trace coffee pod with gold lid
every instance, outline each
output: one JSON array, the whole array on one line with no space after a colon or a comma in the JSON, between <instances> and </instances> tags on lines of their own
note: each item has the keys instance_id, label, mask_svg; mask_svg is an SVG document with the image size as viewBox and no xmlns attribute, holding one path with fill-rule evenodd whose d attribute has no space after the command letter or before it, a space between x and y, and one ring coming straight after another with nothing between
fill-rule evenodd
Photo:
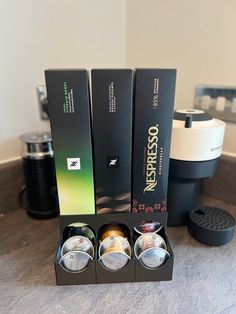
<instances>
[{"instance_id":1,"label":"coffee pod with gold lid","mask_svg":"<svg viewBox=\"0 0 236 314\"><path fill-rule=\"evenodd\" d=\"M101 243L99 247L99 260L103 267L108 270L111 271L117 271L125 267L131 258L131 248L130 244L127 239L121 236L109 236L104 239Z\"/></svg>"},{"instance_id":2,"label":"coffee pod with gold lid","mask_svg":"<svg viewBox=\"0 0 236 314\"><path fill-rule=\"evenodd\" d=\"M111 224L104 226L104 227L101 233L100 238L100 242L101 242L105 239L111 236L120 236L126 238L127 238L127 233L124 226L120 224Z\"/></svg>"}]
</instances>

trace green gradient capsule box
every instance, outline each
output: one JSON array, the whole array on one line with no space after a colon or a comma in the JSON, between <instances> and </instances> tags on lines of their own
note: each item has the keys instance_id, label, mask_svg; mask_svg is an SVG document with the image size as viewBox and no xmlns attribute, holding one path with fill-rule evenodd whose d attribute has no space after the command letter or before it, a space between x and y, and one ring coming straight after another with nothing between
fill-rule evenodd
<instances>
[{"instance_id":1,"label":"green gradient capsule box","mask_svg":"<svg viewBox=\"0 0 236 314\"><path fill-rule=\"evenodd\" d=\"M60 209L60 215L90 214L95 214L94 180L93 175L92 145L91 136L90 100L89 95L88 75L86 70L47 70L45 73L47 89L50 121L51 125L53 144L57 181Z\"/></svg>"}]
</instances>

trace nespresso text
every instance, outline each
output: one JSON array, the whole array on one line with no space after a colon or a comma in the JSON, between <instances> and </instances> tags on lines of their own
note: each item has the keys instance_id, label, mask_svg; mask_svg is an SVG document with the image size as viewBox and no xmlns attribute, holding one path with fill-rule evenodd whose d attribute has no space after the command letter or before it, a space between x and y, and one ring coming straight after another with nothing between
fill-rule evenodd
<instances>
[{"instance_id":1,"label":"nespresso text","mask_svg":"<svg viewBox=\"0 0 236 314\"><path fill-rule=\"evenodd\" d=\"M155 126L151 126L148 131L148 142L147 146L146 163L146 186L143 191L143 193L156 191L155 190L155 188L157 184L156 173L157 169L156 168L157 159L158 139L158 134L159 130L158 128L158 124Z\"/></svg>"}]
</instances>

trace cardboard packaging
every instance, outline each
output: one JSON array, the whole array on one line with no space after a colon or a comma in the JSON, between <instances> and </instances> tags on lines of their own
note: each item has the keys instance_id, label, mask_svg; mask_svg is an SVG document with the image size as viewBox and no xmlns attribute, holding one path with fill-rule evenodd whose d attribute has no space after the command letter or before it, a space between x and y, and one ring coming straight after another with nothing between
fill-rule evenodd
<instances>
[{"instance_id":1,"label":"cardboard packaging","mask_svg":"<svg viewBox=\"0 0 236 314\"><path fill-rule=\"evenodd\" d=\"M56 175L57 181L60 209L60 215L95 214L95 204L92 153L91 130L90 101L87 70L47 70L45 73L49 107L49 113L52 132L53 147L55 158Z\"/></svg>"},{"instance_id":2,"label":"cardboard packaging","mask_svg":"<svg viewBox=\"0 0 236 314\"><path fill-rule=\"evenodd\" d=\"M132 140L132 104L133 74L131 69L96 69L92 71L92 89L93 111L93 136L94 140L95 168L96 206L96 212L99 214L121 212L131 212L131 162Z\"/></svg>"},{"instance_id":3,"label":"cardboard packaging","mask_svg":"<svg viewBox=\"0 0 236 314\"><path fill-rule=\"evenodd\" d=\"M134 138L133 161L132 192L132 213L145 213L167 211L167 187L168 181L169 159L170 145L173 113L175 90L176 74L176 70L172 69L137 69L135 75L134 112Z\"/></svg>"}]
</instances>

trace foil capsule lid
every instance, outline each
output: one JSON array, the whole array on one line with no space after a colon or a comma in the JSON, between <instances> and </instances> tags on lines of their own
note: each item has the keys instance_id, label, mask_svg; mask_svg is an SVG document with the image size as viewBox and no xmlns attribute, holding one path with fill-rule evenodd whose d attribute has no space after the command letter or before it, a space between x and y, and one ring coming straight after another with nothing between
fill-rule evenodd
<instances>
[{"instance_id":1,"label":"foil capsule lid","mask_svg":"<svg viewBox=\"0 0 236 314\"><path fill-rule=\"evenodd\" d=\"M117 271L125 267L131 258L131 248L130 244L127 239L121 236L109 236L102 241L99 247L98 256L99 254L99 260L103 267L108 270L111 271Z\"/></svg>"},{"instance_id":2,"label":"foil capsule lid","mask_svg":"<svg viewBox=\"0 0 236 314\"><path fill-rule=\"evenodd\" d=\"M155 248L155 247L159 248L159 247L164 249L167 250L167 248L166 244L164 240L160 235L153 233L145 233L147 234L142 234L136 241L134 247L134 253L137 259L144 250L151 248Z\"/></svg>"},{"instance_id":3,"label":"foil capsule lid","mask_svg":"<svg viewBox=\"0 0 236 314\"><path fill-rule=\"evenodd\" d=\"M126 266L130 259L130 257L125 253L121 251L114 251L113 249L109 250L109 248L99 259L99 260L104 268L110 271L117 271L121 269Z\"/></svg>"},{"instance_id":4,"label":"foil capsule lid","mask_svg":"<svg viewBox=\"0 0 236 314\"><path fill-rule=\"evenodd\" d=\"M153 270L163 265L167 261L170 256L168 252L164 249L159 247L152 247L154 248L149 248L143 251L138 258L143 266L148 269Z\"/></svg>"},{"instance_id":5,"label":"foil capsule lid","mask_svg":"<svg viewBox=\"0 0 236 314\"><path fill-rule=\"evenodd\" d=\"M93 259L95 254L94 249L94 247L91 241L87 238L83 236L77 235L79 236L74 236L67 239L63 244L61 250L61 256L62 256L71 251L80 251L88 253Z\"/></svg>"},{"instance_id":6,"label":"foil capsule lid","mask_svg":"<svg viewBox=\"0 0 236 314\"><path fill-rule=\"evenodd\" d=\"M59 262L64 270L71 272L79 272L85 269L88 265L92 258L88 253L80 251L70 251L61 257L60 262Z\"/></svg>"},{"instance_id":7,"label":"foil capsule lid","mask_svg":"<svg viewBox=\"0 0 236 314\"><path fill-rule=\"evenodd\" d=\"M131 256L131 248L130 244L127 239L121 236L111 236L106 238L101 242L98 252L99 257L100 257L107 252L107 250L112 248L116 248L117 251L120 251L125 253L129 256Z\"/></svg>"}]
</instances>

